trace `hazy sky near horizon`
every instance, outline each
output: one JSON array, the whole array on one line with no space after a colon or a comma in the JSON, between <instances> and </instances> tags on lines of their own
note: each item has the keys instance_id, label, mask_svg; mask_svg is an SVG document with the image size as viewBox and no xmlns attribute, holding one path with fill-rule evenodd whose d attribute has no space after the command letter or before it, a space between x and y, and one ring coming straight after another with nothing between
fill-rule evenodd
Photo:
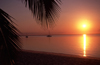
<instances>
[{"instance_id":1,"label":"hazy sky near horizon","mask_svg":"<svg viewBox=\"0 0 100 65\"><path fill-rule=\"evenodd\" d=\"M56 23L54 27L55 28L50 29L51 34L82 34L84 33L89 34L96 33L100 33L100 0L62 0L62 5L60 6L61 8L60 17L55 21ZM26 9L24 3L21 2L21 0L0 0L0 8L7 12L9 14L17 20L14 20L17 25L17 27L22 33L27 34L39 35L42 34L48 34L48 30L44 30L42 26L41 28L41 25L37 24L35 20L34 21L33 16L31 12L27 7ZM86 24L86 28L81 27L83 26L81 25Z\"/></svg>"}]
</instances>

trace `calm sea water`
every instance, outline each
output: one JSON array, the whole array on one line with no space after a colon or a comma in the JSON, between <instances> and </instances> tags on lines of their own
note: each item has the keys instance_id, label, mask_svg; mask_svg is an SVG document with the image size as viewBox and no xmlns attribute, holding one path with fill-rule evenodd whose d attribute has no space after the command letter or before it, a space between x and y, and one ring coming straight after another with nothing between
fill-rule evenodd
<instances>
[{"instance_id":1,"label":"calm sea water","mask_svg":"<svg viewBox=\"0 0 100 65\"><path fill-rule=\"evenodd\" d=\"M99 57L100 59L100 35L88 35L85 34L81 35L62 35L49 37L43 36L28 36L28 38L24 37L26 36L21 36L22 48L22 49L31 50L39 51L52 52L59 53L68 54L77 55L84 56Z\"/></svg>"}]
</instances>

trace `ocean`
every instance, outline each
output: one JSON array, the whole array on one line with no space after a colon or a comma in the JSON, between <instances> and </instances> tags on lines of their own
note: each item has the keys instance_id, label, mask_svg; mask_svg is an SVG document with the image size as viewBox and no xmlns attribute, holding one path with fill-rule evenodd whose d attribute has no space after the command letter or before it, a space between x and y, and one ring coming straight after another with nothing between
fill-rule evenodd
<instances>
[{"instance_id":1,"label":"ocean","mask_svg":"<svg viewBox=\"0 0 100 65\"><path fill-rule=\"evenodd\" d=\"M100 59L100 34L91 35L87 34L84 34L80 35L52 35L52 37L42 36L28 36L28 38L25 37L27 36L21 36L22 49L28 50L39 51L48 52L59 53L66 54L77 55L87 57L99 57Z\"/></svg>"}]
</instances>

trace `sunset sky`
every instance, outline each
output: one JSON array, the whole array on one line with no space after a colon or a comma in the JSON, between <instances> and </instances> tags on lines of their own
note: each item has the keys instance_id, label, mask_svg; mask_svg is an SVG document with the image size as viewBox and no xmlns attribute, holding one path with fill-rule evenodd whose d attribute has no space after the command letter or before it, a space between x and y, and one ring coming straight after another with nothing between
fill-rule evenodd
<instances>
[{"instance_id":1,"label":"sunset sky","mask_svg":"<svg viewBox=\"0 0 100 65\"><path fill-rule=\"evenodd\" d=\"M60 14L59 18L54 22L56 22L55 26L51 29L50 30L51 34L85 34L83 33L88 34L96 34L100 33L100 0L62 0L61 10L59 14ZM40 35L43 35L48 34L48 30L45 29L38 24L36 22L33 18L33 16L31 12L30 12L28 8L25 8L24 2L23 4L20 0L0 0L0 8L7 12L8 13L16 19L17 20L14 20L17 25L17 28L24 34ZM85 28L84 26L85 24Z\"/></svg>"}]
</instances>

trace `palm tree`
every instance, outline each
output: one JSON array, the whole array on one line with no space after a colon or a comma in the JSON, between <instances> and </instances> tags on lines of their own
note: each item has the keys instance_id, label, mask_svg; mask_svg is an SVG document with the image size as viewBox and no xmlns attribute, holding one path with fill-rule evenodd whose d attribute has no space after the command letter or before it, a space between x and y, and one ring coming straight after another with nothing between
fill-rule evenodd
<instances>
[{"instance_id":1,"label":"palm tree","mask_svg":"<svg viewBox=\"0 0 100 65\"><path fill-rule=\"evenodd\" d=\"M21 49L20 48L19 42L20 44L19 37L18 32L19 32L15 26L12 24L14 23L11 19L12 17L8 14L2 10L0 8L0 52L1 58L0 56L1 60L0 58L1 63L0 61L1 64L0 65L14 65L15 64L14 59L15 61L15 57L17 53L17 50Z\"/></svg>"},{"instance_id":2,"label":"palm tree","mask_svg":"<svg viewBox=\"0 0 100 65\"><path fill-rule=\"evenodd\" d=\"M20 39L18 33L19 33L18 29L14 26L14 22L12 21L13 17L12 17L4 11L1 9L0 10L0 65L15 65L15 58L18 51L19 49L20 51L20 46L19 42L20 44ZM56 17L58 11L59 5L61 1L59 0L22 0L25 4L26 8L28 6L30 11L34 14L33 15L38 22L42 25L47 27L47 28L54 23L54 17Z\"/></svg>"},{"instance_id":3,"label":"palm tree","mask_svg":"<svg viewBox=\"0 0 100 65\"><path fill-rule=\"evenodd\" d=\"M38 23L39 23L43 26L46 26L47 28L51 26L51 25L55 23L54 21L57 16L57 12L58 13L60 8L59 5L61 2L61 0L22 0L25 4L26 8L28 5L29 9L29 11L30 9L33 15L33 18L34 16Z\"/></svg>"}]
</instances>

